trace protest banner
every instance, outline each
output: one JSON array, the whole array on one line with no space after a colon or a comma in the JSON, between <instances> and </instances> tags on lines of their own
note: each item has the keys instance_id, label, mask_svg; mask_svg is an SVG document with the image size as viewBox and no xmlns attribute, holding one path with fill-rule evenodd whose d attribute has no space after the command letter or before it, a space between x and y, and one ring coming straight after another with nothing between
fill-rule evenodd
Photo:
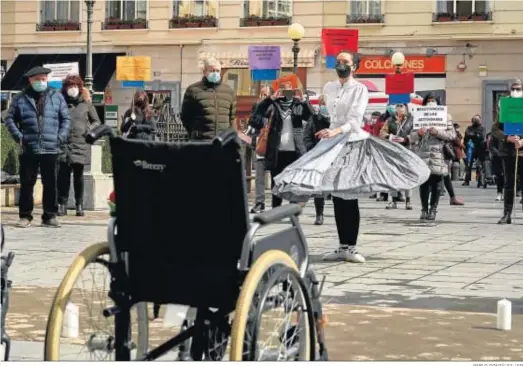
<instances>
[{"instance_id":1,"label":"protest banner","mask_svg":"<svg viewBox=\"0 0 523 366\"><path fill-rule=\"evenodd\" d=\"M523 98L516 98L504 97L500 99L500 114L499 121L504 124L504 130L505 134L510 135L523 135Z\"/></svg>"},{"instance_id":2,"label":"protest banner","mask_svg":"<svg viewBox=\"0 0 523 366\"><path fill-rule=\"evenodd\" d=\"M117 56L116 79L119 81L151 81L151 57L145 56Z\"/></svg>"},{"instance_id":3,"label":"protest banner","mask_svg":"<svg viewBox=\"0 0 523 366\"><path fill-rule=\"evenodd\" d=\"M443 130L447 128L447 119L448 115L446 106L418 106L413 108L412 112L413 118L413 129L416 130L423 129L427 129L433 127Z\"/></svg>"},{"instance_id":4,"label":"protest banner","mask_svg":"<svg viewBox=\"0 0 523 366\"><path fill-rule=\"evenodd\" d=\"M281 68L281 52L279 46L267 46L249 46L248 49L249 66L251 70L277 70Z\"/></svg>"},{"instance_id":5,"label":"protest banner","mask_svg":"<svg viewBox=\"0 0 523 366\"><path fill-rule=\"evenodd\" d=\"M48 83L50 87L58 89L62 88L62 81L69 75L79 75L79 62L73 62L71 63L64 63L48 64L44 64L43 67L52 70L48 77Z\"/></svg>"},{"instance_id":6,"label":"protest banner","mask_svg":"<svg viewBox=\"0 0 523 366\"><path fill-rule=\"evenodd\" d=\"M336 56L343 51L358 52L358 44L359 34L358 29L350 29L342 28L340 29L322 29L321 39L322 41L322 51L323 55L326 59L326 68L334 68L336 64Z\"/></svg>"},{"instance_id":7,"label":"protest banner","mask_svg":"<svg viewBox=\"0 0 523 366\"><path fill-rule=\"evenodd\" d=\"M396 94L409 94L414 92L414 73L403 73L401 74L389 74L385 76L385 93L389 95Z\"/></svg>"}]
</instances>

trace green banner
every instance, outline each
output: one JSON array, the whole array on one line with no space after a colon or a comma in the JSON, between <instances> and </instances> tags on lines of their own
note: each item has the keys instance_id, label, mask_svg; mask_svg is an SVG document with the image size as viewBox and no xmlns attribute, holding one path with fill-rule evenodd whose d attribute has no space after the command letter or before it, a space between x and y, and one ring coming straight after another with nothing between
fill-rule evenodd
<instances>
[{"instance_id":1,"label":"green banner","mask_svg":"<svg viewBox=\"0 0 523 366\"><path fill-rule=\"evenodd\" d=\"M523 123L523 98L504 97L500 99L500 109L499 122L504 123Z\"/></svg>"}]
</instances>

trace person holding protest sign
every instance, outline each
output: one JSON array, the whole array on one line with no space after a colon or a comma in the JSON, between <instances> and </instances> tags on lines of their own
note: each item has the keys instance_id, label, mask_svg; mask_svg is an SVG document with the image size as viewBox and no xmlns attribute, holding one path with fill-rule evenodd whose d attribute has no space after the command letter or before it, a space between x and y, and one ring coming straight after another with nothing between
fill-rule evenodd
<instances>
[{"instance_id":1,"label":"person holding protest sign","mask_svg":"<svg viewBox=\"0 0 523 366\"><path fill-rule=\"evenodd\" d=\"M427 181L420 186L420 198L422 206L422 212L420 218L423 221L427 220L432 221L436 219L437 209L441 194L442 181L444 177L449 174L448 164L445 158L444 147L447 142L453 141L456 137L456 132L452 122L451 116L447 114L447 126L445 129L434 127L422 127L412 132L410 136L411 142L418 145L418 156L426 163L430 170L431 174ZM430 207L429 204L429 197L430 199Z\"/></svg>"},{"instance_id":2,"label":"person holding protest sign","mask_svg":"<svg viewBox=\"0 0 523 366\"><path fill-rule=\"evenodd\" d=\"M358 58L353 52L342 52L337 55L335 69L339 79L327 83L324 87L323 94L330 119L330 127L319 131L315 134L321 141L311 150L284 170L281 174L274 178L275 182L273 193L291 201L305 202L312 197L323 197L332 196L335 218L339 239L339 248L323 256L324 260L346 261L358 263L365 263L365 258L356 249L360 223L360 215L358 199L361 195L380 191L412 189L421 185L430 176L430 171L421 159L401 145L372 136L362 128L363 117L368 104L369 96L366 86L355 80L352 73L358 69Z\"/></svg>"},{"instance_id":3,"label":"person holding protest sign","mask_svg":"<svg viewBox=\"0 0 523 366\"><path fill-rule=\"evenodd\" d=\"M521 136L513 135L507 136L504 132L504 123L497 122L493 123L492 134L497 140L498 144L498 156L502 159L505 183L504 190L504 211L503 216L498 222L498 224L511 224L512 220L511 216L512 214L515 196L516 184L518 176L523 183L523 140ZM510 98L523 98L523 84L520 79L509 83Z\"/></svg>"},{"instance_id":4,"label":"person holding protest sign","mask_svg":"<svg viewBox=\"0 0 523 366\"><path fill-rule=\"evenodd\" d=\"M395 113L385 123L380 131L380 137L402 145L408 149L410 149L410 134L413 128L413 119L411 114L409 113L407 104L397 104L395 107ZM397 209L397 205L401 192L399 191L396 192L392 191L392 201L386 207L386 209ZM411 190L405 190L405 199L406 203L405 206L406 210L412 210L412 206L410 198L411 194Z\"/></svg>"}]
</instances>

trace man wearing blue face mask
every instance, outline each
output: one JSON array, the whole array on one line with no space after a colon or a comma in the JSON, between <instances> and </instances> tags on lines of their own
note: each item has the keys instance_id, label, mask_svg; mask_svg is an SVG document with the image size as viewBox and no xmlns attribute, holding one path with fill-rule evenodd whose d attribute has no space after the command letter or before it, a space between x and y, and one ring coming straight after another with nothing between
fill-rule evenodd
<instances>
[{"instance_id":1,"label":"man wearing blue face mask","mask_svg":"<svg viewBox=\"0 0 523 366\"><path fill-rule=\"evenodd\" d=\"M43 205L42 226L53 227L59 227L56 217L58 208L57 201L57 158L61 151L61 146L67 141L71 127L71 122L67 104L60 91L49 88L47 84L48 75L52 70L41 67L35 67L28 71L24 76L28 78L29 86L17 95L15 97L9 109L5 124L14 140L21 146L20 163L20 182L21 186L19 202L19 221L17 226L23 228L30 226L33 218L32 214L34 202L33 197L34 186L40 171L43 188Z\"/></svg>"},{"instance_id":2,"label":"man wearing blue face mask","mask_svg":"<svg viewBox=\"0 0 523 366\"><path fill-rule=\"evenodd\" d=\"M189 86L186 91L183 99L181 111L181 120L191 139L198 140L207 140L212 139L222 131L233 127L233 122L236 116L236 98L235 91L228 85L221 80L221 64L215 58L203 59L203 78L199 81Z\"/></svg>"}]
</instances>

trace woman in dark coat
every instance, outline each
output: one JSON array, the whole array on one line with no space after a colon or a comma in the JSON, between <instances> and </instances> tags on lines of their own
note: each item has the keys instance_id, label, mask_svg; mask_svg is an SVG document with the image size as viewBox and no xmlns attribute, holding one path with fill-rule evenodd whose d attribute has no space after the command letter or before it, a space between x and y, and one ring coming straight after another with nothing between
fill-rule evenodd
<instances>
[{"instance_id":1,"label":"woman in dark coat","mask_svg":"<svg viewBox=\"0 0 523 366\"><path fill-rule=\"evenodd\" d=\"M318 109L314 108L315 113L305 127L304 134L304 144L307 151L311 150L316 146L320 139L316 136L317 132L330 128L330 121L323 94L319 98L319 104ZM316 219L313 225L322 225L324 222L324 211L325 199L322 197L316 197L314 200L316 215Z\"/></svg>"},{"instance_id":2,"label":"woman in dark coat","mask_svg":"<svg viewBox=\"0 0 523 366\"><path fill-rule=\"evenodd\" d=\"M155 139L156 131L156 123L152 117L148 97L145 91L142 90L135 93L131 107L124 114L121 129L122 134L130 139L153 140Z\"/></svg>"},{"instance_id":3,"label":"woman in dark coat","mask_svg":"<svg viewBox=\"0 0 523 366\"><path fill-rule=\"evenodd\" d=\"M279 174L289 165L295 161L305 153L305 149L303 141L303 123L309 120L313 113L312 108L308 102L296 94L298 83L297 75L292 74L281 78L273 82L273 89L277 92L261 101L257 106L255 111L251 117L252 119L251 125L256 128L263 128L268 109L273 105L274 111L270 122L265 159L266 165L266 169L271 171L271 189L274 184L274 178ZM279 196L272 195L272 207L274 208L282 205L282 200Z\"/></svg>"},{"instance_id":4,"label":"woman in dark coat","mask_svg":"<svg viewBox=\"0 0 523 366\"><path fill-rule=\"evenodd\" d=\"M57 180L59 206L58 215L61 216L67 215L67 205L70 187L71 173L73 174L73 181L76 210L76 216L84 216L83 204L84 182L83 176L84 166L90 164L91 154L91 146L85 141L85 137L90 130L100 124L100 121L95 108L91 103L89 92L84 86L83 80L77 75L69 75L63 82L62 93L68 105L70 117L72 122L70 135L67 142L62 148L62 153L59 159L59 165L58 182Z\"/></svg>"}]
</instances>

